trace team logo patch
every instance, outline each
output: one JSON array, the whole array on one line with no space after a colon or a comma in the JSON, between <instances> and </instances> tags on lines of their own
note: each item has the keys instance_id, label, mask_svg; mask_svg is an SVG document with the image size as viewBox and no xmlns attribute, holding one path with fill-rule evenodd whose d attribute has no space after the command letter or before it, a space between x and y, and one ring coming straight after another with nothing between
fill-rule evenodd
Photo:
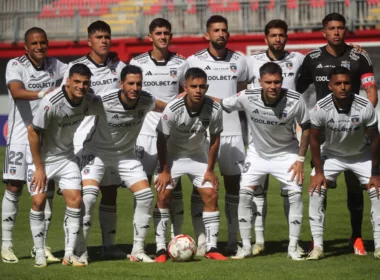
<instances>
[{"instance_id":1,"label":"team logo patch","mask_svg":"<svg viewBox=\"0 0 380 280\"><path fill-rule=\"evenodd\" d=\"M286 62L285 66L290 70L293 68L293 63L291 62Z\"/></svg>"},{"instance_id":2,"label":"team logo patch","mask_svg":"<svg viewBox=\"0 0 380 280\"><path fill-rule=\"evenodd\" d=\"M18 64L15 60L13 63L12 61L12 66L17 66Z\"/></svg>"},{"instance_id":3,"label":"team logo patch","mask_svg":"<svg viewBox=\"0 0 380 280\"><path fill-rule=\"evenodd\" d=\"M49 74L50 78L54 78L54 72L51 70L49 70Z\"/></svg>"},{"instance_id":4,"label":"team logo patch","mask_svg":"<svg viewBox=\"0 0 380 280\"><path fill-rule=\"evenodd\" d=\"M49 111L50 109L50 107L49 106L45 106L44 109L44 111Z\"/></svg>"},{"instance_id":5,"label":"team logo patch","mask_svg":"<svg viewBox=\"0 0 380 280\"><path fill-rule=\"evenodd\" d=\"M10 173L11 175L15 175L16 173L16 167L11 167L10 169Z\"/></svg>"},{"instance_id":6,"label":"team logo patch","mask_svg":"<svg viewBox=\"0 0 380 280\"><path fill-rule=\"evenodd\" d=\"M233 73L237 72L237 67L236 63L230 63L230 69Z\"/></svg>"},{"instance_id":7,"label":"team logo patch","mask_svg":"<svg viewBox=\"0 0 380 280\"><path fill-rule=\"evenodd\" d=\"M86 168L83 170L84 175L88 175L90 171L88 170L90 169Z\"/></svg>"},{"instance_id":8,"label":"team logo patch","mask_svg":"<svg viewBox=\"0 0 380 280\"><path fill-rule=\"evenodd\" d=\"M351 121L354 125L358 125L360 122L359 116L353 116L351 117Z\"/></svg>"},{"instance_id":9,"label":"team logo patch","mask_svg":"<svg viewBox=\"0 0 380 280\"><path fill-rule=\"evenodd\" d=\"M350 69L350 61L346 60L345 60L341 62L341 66L346 68L349 69Z\"/></svg>"},{"instance_id":10,"label":"team logo patch","mask_svg":"<svg viewBox=\"0 0 380 280\"><path fill-rule=\"evenodd\" d=\"M282 111L281 113L280 111L279 118L281 120L285 120L287 117L287 112L286 111Z\"/></svg>"},{"instance_id":11,"label":"team logo patch","mask_svg":"<svg viewBox=\"0 0 380 280\"><path fill-rule=\"evenodd\" d=\"M168 120L168 116L165 114L164 113L163 118L164 120Z\"/></svg>"},{"instance_id":12,"label":"team logo patch","mask_svg":"<svg viewBox=\"0 0 380 280\"><path fill-rule=\"evenodd\" d=\"M116 69L114 67L110 67L110 70L113 75L114 75L118 74L116 73Z\"/></svg>"},{"instance_id":13,"label":"team logo patch","mask_svg":"<svg viewBox=\"0 0 380 280\"><path fill-rule=\"evenodd\" d=\"M173 68L171 68L169 72L170 76L173 78L175 78L177 75L177 69Z\"/></svg>"}]
</instances>

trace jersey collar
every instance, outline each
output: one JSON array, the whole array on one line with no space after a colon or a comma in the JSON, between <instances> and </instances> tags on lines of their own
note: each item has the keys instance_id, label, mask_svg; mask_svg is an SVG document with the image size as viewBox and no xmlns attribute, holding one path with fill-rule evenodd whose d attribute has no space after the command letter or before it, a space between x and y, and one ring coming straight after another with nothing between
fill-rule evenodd
<instances>
[{"instance_id":1,"label":"jersey collar","mask_svg":"<svg viewBox=\"0 0 380 280\"><path fill-rule=\"evenodd\" d=\"M354 100L354 93L351 93L350 102L348 108L344 109L340 109L337 105L333 96L333 93L332 96L333 103L339 115L340 114L348 114L350 112L352 105L352 104Z\"/></svg>"},{"instance_id":2,"label":"jersey collar","mask_svg":"<svg viewBox=\"0 0 380 280\"><path fill-rule=\"evenodd\" d=\"M152 55L152 50L148 51L149 56L156 66L166 66L169 61L169 60L176 54L169 51L169 53L165 60L164 61L160 61L160 62L153 58Z\"/></svg>"},{"instance_id":3,"label":"jersey collar","mask_svg":"<svg viewBox=\"0 0 380 280\"><path fill-rule=\"evenodd\" d=\"M97 64L90 56L90 54L88 54L87 53L86 58L98 68L104 67L107 66L109 58L107 56L106 62L103 64Z\"/></svg>"},{"instance_id":4,"label":"jersey collar","mask_svg":"<svg viewBox=\"0 0 380 280\"><path fill-rule=\"evenodd\" d=\"M322 53L323 53L331 57L335 58L343 56L346 52L352 49L354 47L348 46L350 45L345 44L345 48L344 52L340 55L338 56L334 56L330 54L327 50L327 45L326 45L322 47L321 48Z\"/></svg>"},{"instance_id":5,"label":"jersey collar","mask_svg":"<svg viewBox=\"0 0 380 280\"><path fill-rule=\"evenodd\" d=\"M267 57L270 61L280 61L285 59L285 57L290 53L286 51L285 51L283 56L278 59L273 59L269 56L268 51L268 50L265 52Z\"/></svg>"},{"instance_id":6,"label":"jersey collar","mask_svg":"<svg viewBox=\"0 0 380 280\"><path fill-rule=\"evenodd\" d=\"M204 101L201 106L201 107L198 112L193 112L191 111L187 102L187 95L186 95L183 97L184 101L186 110L190 117L194 117L198 116L201 112L203 108L204 104ZM204 98L206 98L205 96Z\"/></svg>"},{"instance_id":7,"label":"jersey collar","mask_svg":"<svg viewBox=\"0 0 380 280\"><path fill-rule=\"evenodd\" d=\"M42 67L38 67L30 58L27 53L26 55L25 53L25 56L29 61L36 71L43 71L45 68L45 59L42 65Z\"/></svg>"},{"instance_id":8,"label":"jersey collar","mask_svg":"<svg viewBox=\"0 0 380 280\"><path fill-rule=\"evenodd\" d=\"M66 89L65 85L63 85L62 88L62 90L64 94L64 96L66 100L70 105L72 107L76 107L80 106L83 100L83 99L77 104L73 104L71 100L69 99Z\"/></svg>"},{"instance_id":9,"label":"jersey collar","mask_svg":"<svg viewBox=\"0 0 380 280\"><path fill-rule=\"evenodd\" d=\"M118 97L119 101L123 107L126 111L129 110L134 110L137 106L139 102L140 98L140 96L139 96L137 101L134 106L130 107L129 107L122 101L121 96L121 90L119 90L118 93Z\"/></svg>"},{"instance_id":10,"label":"jersey collar","mask_svg":"<svg viewBox=\"0 0 380 280\"><path fill-rule=\"evenodd\" d=\"M212 54L211 53L209 50L209 48L207 48L207 51L210 56L216 61L225 61L228 55L229 51L228 47L227 49L226 47L226 52L224 56L225 57L219 57L219 58L215 56Z\"/></svg>"},{"instance_id":11,"label":"jersey collar","mask_svg":"<svg viewBox=\"0 0 380 280\"><path fill-rule=\"evenodd\" d=\"M280 98L274 103L272 104L267 103L264 98L263 93L263 88L261 91L261 97L263 104L267 107L276 107L278 103L282 100L283 96L285 95L287 90L283 88L281 88Z\"/></svg>"}]
</instances>

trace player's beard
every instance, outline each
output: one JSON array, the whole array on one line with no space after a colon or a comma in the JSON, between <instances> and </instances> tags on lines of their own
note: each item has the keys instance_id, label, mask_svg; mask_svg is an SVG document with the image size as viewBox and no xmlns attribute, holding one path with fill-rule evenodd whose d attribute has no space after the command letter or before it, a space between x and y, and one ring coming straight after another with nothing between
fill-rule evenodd
<instances>
[{"instance_id":1,"label":"player's beard","mask_svg":"<svg viewBox=\"0 0 380 280\"><path fill-rule=\"evenodd\" d=\"M227 41L222 42L224 43L219 43L215 41L210 41L214 49L221 50L222 50L226 47Z\"/></svg>"},{"instance_id":2,"label":"player's beard","mask_svg":"<svg viewBox=\"0 0 380 280\"><path fill-rule=\"evenodd\" d=\"M282 54L284 51L285 45L280 49L278 49L271 45L269 45L269 48L272 53L276 55L278 54Z\"/></svg>"}]
</instances>

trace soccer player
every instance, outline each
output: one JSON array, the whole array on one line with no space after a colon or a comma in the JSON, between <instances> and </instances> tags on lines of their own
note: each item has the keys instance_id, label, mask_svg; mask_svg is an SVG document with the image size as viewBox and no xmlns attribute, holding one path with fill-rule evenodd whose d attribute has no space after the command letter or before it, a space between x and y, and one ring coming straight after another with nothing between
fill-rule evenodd
<instances>
[{"instance_id":1,"label":"soccer player","mask_svg":"<svg viewBox=\"0 0 380 280\"><path fill-rule=\"evenodd\" d=\"M74 65L79 63L87 65L93 74L91 81L91 88L96 95L103 96L109 89L119 89L119 80L121 71L126 65L117 58L114 53L110 53L111 43L111 29L109 25L103 21L95 21L88 26L88 43L91 48L90 53L70 63L69 64L69 69ZM116 175L116 171L108 168L101 184L102 197L100 202L99 211L99 220L101 228L102 238L101 258L124 258L127 256L115 246L116 225L117 221L116 206L117 187L121 185L120 178ZM80 235L77 250L77 255L81 256L81 261L87 263L88 255L86 250L85 250L89 232L92 223L90 214L91 210L88 205L93 205L93 201L96 201L99 193L99 187L95 188L83 188L83 210L85 214L83 218L83 231ZM88 135L94 123L94 116L88 116L81 124L75 134L74 140L75 150L78 160L82 159L82 151L83 143ZM69 74L67 71L65 77Z\"/></svg>"},{"instance_id":2,"label":"soccer player","mask_svg":"<svg viewBox=\"0 0 380 280\"><path fill-rule=\"evenodd\" d=\"M165 107L166 103L155 99L150 93L142 90L143 81L141 68L133 65L128 65L122 70L121 74L120 89L116 90L109 90L102 98L104 108L98 117L90 140L85 142L83 156L84 160L82 169L83 189L92 190L98 189L106 168L110 166L114 168L122 179L124 185L130 189L134 196L135 200L135 212L133 221L134 235L134 240L132 252L130 256L130 260L136 262L154 262L144 251L144 241L149 229L149 222L151 217L150 212L154 195L152 192L142 165L135 152L135 143L147 113L153 110L158 110L162 111ZM87 205L91 210L95 201L91 204Z\"/></svg>"},{"instance_id":3,"label":"soccer player","mask_svg":"<svg viewBox=\"0 0 380 280\"><path fill-rule=\"evenodd\" d=\"M186 60L169 51L169 47L172 37L172 26L168 20L161 18L156 18L149 24L149 39L152 43L152 50L142 54L132 59L129 64L138 66L142 68L144 76L143 83L143 90L149 91L154 97L167 103L175 98L177 94L183 91L184 76L188 66ZM136 149L137 153L140 158L148 177L150 183L158 162L157 151L157 135L156 128L162 113L156 112L149 112L144 121L139 137L137 138ZM182 233L182 229L184 213L180 180L177 187L179 191L173 193L173 198L171 207L172 231L174 236ZM157 217L156 212L153 218Z\"/></svg>"},{"instance_id":4,"label":"soccer player","mask_svg":"<svg viewBox=\"0 0 380 280\"><path fill-rule=\"evenodd\" d=\"M369 100L375 108L378 101L377 92L372 62L366 53L360 53L352 47L345 43L346 30L344 17L337 13L333 13L326 16L322 22L323 27L322 32L327 41L327 45L311 52L305 58L300 73L297 84L297 91L304 92L310 84L314 84L316 91L317 100L320 100L330 93L328 76L331 70L338 66L343 66L349 69L351 74L352 92L358 95L361 83L366 92ZM363 212L363 193L357 178L351 171L347 170L344 173L347 186L347 206L350 212L352 232L350 241L353 246L354 253L358 255L366 255L366 251L361 236Z\"/></svg>"},{"instance_id":5,"label":"soccer player","mask_svg":"<svg viewBox=\"0 0 380 280\"><path fill-rule=\"evenodd\" d=\"M215 97L222 98L231 96L240 90L246 88L246 82L248 78L247 57L226 48L229 36L227 19L218 15L214 15L209 18L207 22L207 31L204 38L209 42L208 48L200 51L188 58L189 67L198 67L202 69L207 73L209 87L207 94ZM234 112L229 115L223 112L223 125L224 129L221 135L221 140L218 158L220 171L224 178L224 185L226 190L225 201L225 211L227 219L228 231L228 244L226 250L227 255L235 254L237 250L237 241L238 225L237 214L239 198L239 184L241 171L245 156L245 150L238 112ZM198 248L197 255L202 256L205 251L205 235L202 217L203 206L203 202L200 196L197 192L193 192L191 208L194 230L198 241Z\"/></svg>"},{"instance_id":6,"label":"soccer player","mask_svg":"<svg viewBox=\"0 0 380 280\"><path fill-rule=\"evenodd\" d=\"M293 90L295 90L297 77L304 58L304 55L298 52L289 52L284 49L287 42L287 34L288 26L285 21L276 19L269 22L267 24L264 31L265 35L265 42L268 46L268 50L254 54L248 59L249 76L249 80L252 80L251 89L260 87L260 81L259 83L260 74L259 70L261 66L268 62L272 62L276 63L281 67L283 78L282 87ZM253 210L254 215L255 237L256 241L252 249L253 256L257 255L264 251L264 236L265 222L267 211L267 201L266 197L268 188L268 176L262 188L256 189L253 200L254 206ZM286 217L288 218L289 212L289 200L284 197L284 209ZM297 249L303 256L305 253L301 247L297 245ZM302 130L297 134L297 138L301 134ZM254 137L250 133L248 137Z\"/></svg>"},{"instance_id":7,"label":"soccer player","mask_svg":"<svg viewBox=\"0 0 380 280\"><path fill-rule=\"evenodd\" d=\"M27 156L30 152L27 136L27 126L32 123L33 116L41 98L50 91L56 87L56 82L62 78L68 66L55 58L48 57L48 41L46 33L43 29L37 27L33 27L25 32L25 55L10 60L7 65L6 72L6 83L8 88L9 98L9 114L8 118L9 130L7 137L7 142L6 153L3 172L3 181L7 183L7 187L5 191L2 203L2 242L1 255L3 262L10 263L17 263L18 259L12 249L13 244L12 239L12 234L15 223L18 210L18 204L27 175ZM46 239L49 227L52 215L52 201L54 193L54 189L48 189L47 196L47 202L45 208L45 221L46 225L44 235ZM45 251L48 262L60 261L52 255L50 248L46 246Z\"/></svg>"},{"instance_id":8,"label":"soccer player","mask_svg":"<svg viewBox=\"0 0 380 280\"><path fill-rule=\"evenodd\" d=\"M252 141L249 145L242 175L240 186L238 215L240 233L244 247L232 258L241 259L251 256L252 201L255 191L263 185L268 174L271 174L280 181L281 193L284 197L284 201L288 200L289 206L288 222L289 226L289 236L288 257L294 260L302 260L301 254L296 250L301 228L303 207L302 196L302 186L304 175L304 160L307 149L310 124L309 114L305 103L300 94L294 91L282 88L282 71L279 65L269 61L260 68L260 84L262 88L242 91L229 98L225 98L220 101L224 110L228 112L235 110L244 110L247 115L247 122L253 134ZM302 131L300 147L297 140L293 136L293 125L295 121L301 125Z\"/></svg>"},{"instance_id":9,"label":"soccer player","mask_svg":"<svg viewBox=\"0 0 380 280\"><path fill-rule=\"evenodd\" d=\"M309 190L310 199L309 206L309 220L315 248L308 255L308 260L318 260L324 257L323 246L323 237L325 213L323 203L330 183L335 184L336 179L341 172L351 170L358 179L366 188L371 200L371 219L373 227L375 250L374 254L375 258L380 259L380 202L379 198L380 174L378 149L379 143L378 122L377 115L371 102L367 99L358 95L351 91L352 87L351 78L352 72L345 67L337 66L327 76L329 81L328 86L331 93L318 102L311 114L311 121L310 146L314 165ZM321 137L322 131L324 131L325 140L322 144Z\"/></svg>"},{"instance_id":10,"label":"soccer player","mask_svg":"<svg viewBox=\"0 0 380 280\"><path fill-rule=\"evenodd\" d=\"M27 181L29 191L32 197L32 207L30 211L30 223L35 249L36 247L35 267L46 267L47 265L44 249L44 240L43 233L45 229L44 214L43 210L46 200L46 182L53 179L62 191L66 204L64 223L65 241L65 254L62 263L64 265L81 267L85 266L74 253L75 245L80 228L81 182L81 174L75 158L73 143L74 133L86 114L90 113L93 106L98 102L94 95L89 93L91 72L88 67L82 64L76 64L70 68L69 76L66 81L66 85L58 88L42 99L34 116L32 125L28 125L28 136L33 162L28 168Z\"/></svg>"},{"instance_id":11,"label":"soccer player","mask_svg":"<svg viewBox=\"0 0 380 280\"><path fill-rule=\"evenodd\" d=\"M207 74L201 68L188 68L185 77L185 90L187 94L183 97L169 102L162 115L157 128L158 133L157 146L160 169L154 184L157 190L157 208L154 213L160 212L160 219L158 223L155 222L156 242L157 247L156 262L163 262L167 261L166 242L166 226L169 220L169 210L172 190L176 187L176 183L181 176L187 174L200 195L204 205L202 216L206 231L206 258L217 260L228 260L216 250L219 231L220 214L218 208L218 178L214 171L220 140L220 134L223 130L222 111L221 106L205 95L208 87L207 82ZM208 148L204 137L208 128L210 135L210 143Z\"/></svg>"}]
</instances>

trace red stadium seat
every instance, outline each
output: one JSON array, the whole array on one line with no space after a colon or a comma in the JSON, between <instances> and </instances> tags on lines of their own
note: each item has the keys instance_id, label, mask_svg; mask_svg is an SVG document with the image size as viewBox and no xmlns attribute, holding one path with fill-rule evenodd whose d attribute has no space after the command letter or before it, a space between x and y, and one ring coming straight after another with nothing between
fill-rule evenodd
<instances>
[{"instance_id":1,"label":"red stadium seat","mask_svg":"<svg viewBox=\"0 0 380 280\"><path fill-rule=\"evenodd\" d=\"M324 7L325 5L325 0L311 0L311 7L316 8Z\"/></svg>"},{"instance_id":2,"label":"red stadium seat","mask_svg":"<svg viewBox=\"0 0 380 280\"><path fill-rule=\"evenodd\" d=\"M209 0L208 3L209 8L212 13L224 12L239 11L240 11L240 3L237 1L230 1L226 0L212 1Z\"/></svg>"},{"instance_id":3,"label":"red stadium seat","mask_svg":"<svg viewBox=\"0 0 380 280\"><path fill-rule=\"evenodd\" d=\"M254 1L252 2L251 3L251 10L257 10L259 8L259 4L258 1Z\"/></svg>"},{"instance_id":4,"label":"red stadium seat","mask_svg":"<svg viewBox=\"0 0 380 280\"><path fill-rule=\"evenodd\" d=\"M288 0L287 3L287 8L290 9L296 9L298 7L297 0Z\"/></svg>"},{"instance_id":5,"label":"red stadium seat","mask_svg":"<svg viewBox=\"0 0 380 280\"><path fill-rule=\"evenodd\" d=\"M267 9L274 9L275 7L275 0L270 0L270 1L267 6Z\"/></svg>"},{"instance_id":6,"label":"red stadium seat","mask_svg":"<svg viewBox=\"0 0 380 280\"><path fill-rule=\"evenodd\" d=\"M370 4L380 4L380 0L367 0L367 3Z\"/></svg>"}]
</instances>

